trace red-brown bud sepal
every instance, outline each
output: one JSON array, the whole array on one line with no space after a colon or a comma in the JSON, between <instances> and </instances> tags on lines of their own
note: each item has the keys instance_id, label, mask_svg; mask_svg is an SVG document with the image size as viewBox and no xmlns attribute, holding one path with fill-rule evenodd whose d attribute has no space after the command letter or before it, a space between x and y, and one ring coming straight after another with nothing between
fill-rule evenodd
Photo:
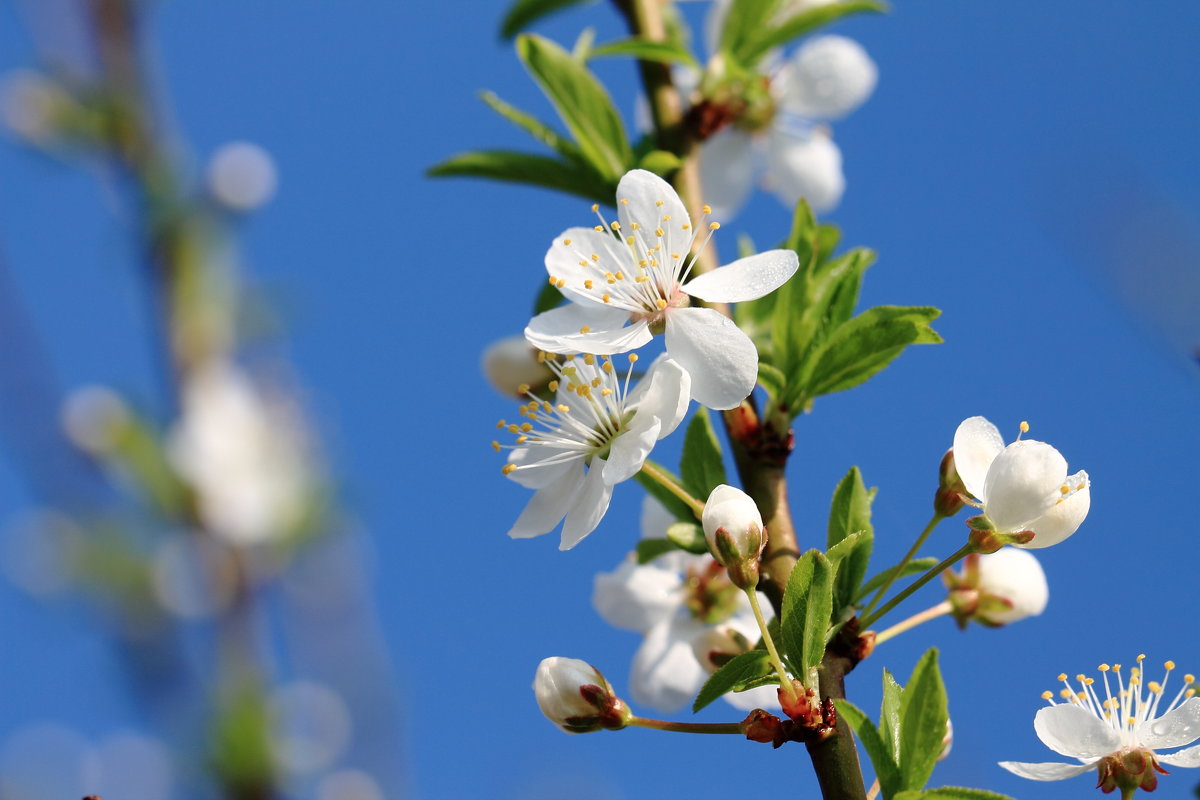
<instances>
[{"instance_id":1,"label":"red-brown bud sepal","mask_svg":"<svg viewBox=\"0 0 1200 800\"><path fill-rule=\"evenodd\" d=\"M1105 793L1110 793L1119 788L1123 798L1132 798L1138 788L1150 793L1156 789L1158 782L1157 774L1168 774L1166 770L1159 766L1153 752L1144 748L1130 748L1104 757L1097 763L1098 775L1097 787Z\"/></svg>"}]
</instances>

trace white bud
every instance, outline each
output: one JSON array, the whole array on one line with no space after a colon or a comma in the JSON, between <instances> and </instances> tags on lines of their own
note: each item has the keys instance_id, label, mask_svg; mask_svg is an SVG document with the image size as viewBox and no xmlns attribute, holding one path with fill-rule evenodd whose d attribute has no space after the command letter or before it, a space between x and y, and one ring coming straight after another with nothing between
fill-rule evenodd
<instances>
[{"instance_id":1,"label":"white bud","mask_svg":"<svg viewBox=\"0 0 1200 800\"><path fill-rule=\"evenodd\" d=\"M256 144L245 142L234 142L222 146L213 156L208 166L207 178L210 192L217 201L234 211L242 212L251 211L262 206L271 199L277 187L277 171L271 155L264 149Z\"/></svg>"},{"instance_id":2,"label":"white bud","mask_svg":"<svg viewBox=\"0 0 1200 800\"><path fill-rule=\"evenodd\" d=\"M734 487L722 484L712 491L705 505L702 515L702 524L709 549L719 563L727 567L758 558L766 542L761 515L754 502L746 493Z\"/></svg>"},{"instance_id":3,"label":"white bud","mask_svg":"<svg viewBox=\"0 0 1200 800\"><path fill-rule=\"evenodd\" d=\"M553 379L554 375L545 365L537 360L536 351L522 336L512 336L492 342L485 350L481 359L481 368L487 381L500 393L507 396L514 396L524 399L524 393L519 389L524 386L539 387Z\"/></svg>"},{"instance_id":4,"label":"white bud","mask_svg":"<svg viewBox=\"0 0 1200 800\"><path fill-rule=\"evenodd\" d=\"M86 453L101 454L112 451L130 421L129 410L121 397L109 388L98 386L90 386L75 391L67 398L62 411L62 426L69 439Z\"/></svg>"},{"instance_id":5,"label":"white bud","mask_svg":"<svg viewBox=\"0 0 1200 800\"><path fill-rule=\"evenodd\" d=\"M538 706L545 716L566 731L574 733L594 731L602 727L619 728L624 726L627 713L623 703L612 694L611 687L598 670L582 660L559 657L551 657L542 660L538 667L533 685Z\"/></svg>"},{"instance_id":6,"label":"white bud","mask_svg":"<svg viewBox=\"0 0 1200 800\"><path fill-rule=\"evenodd\" d=\"M978 588L984 596L979 615L991 624L1006 624L1042 613L1048 604L1048 585L1043 569L1035 556L1024 550L1006 547L996 552L978 557ZM985 601L989 596L1007 601L1012 607L997 608Z\"/></svg>"}]
</instances>

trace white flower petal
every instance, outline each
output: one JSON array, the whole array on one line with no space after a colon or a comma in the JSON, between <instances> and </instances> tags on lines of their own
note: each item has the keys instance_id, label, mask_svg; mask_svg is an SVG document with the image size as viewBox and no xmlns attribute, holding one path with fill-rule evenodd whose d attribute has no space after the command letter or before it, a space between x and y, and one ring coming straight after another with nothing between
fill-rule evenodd
<instances>
[{"instance_id":1,"label":"white flower petal","mask_svg":"<svg viewBox=\"0 0 1200 800\"><path fill-rule=\"evenodd\" d=\"M524 331L526 339L534 346L544 351L556 353L574 353L583 352L603 355L626 352L648 343L652 337L648 324L644 320L625 327L629 315L627 311L615 308L588 306L573 303L541 313L531 319ZM580 333L585 327L591 329L586 333Z\"/></svg>"},{"instance_id":2,"label":"white flower petal","mask_svg":"<svg viewBox=\"0 0 1200 800\"><path fill-rule=\"evenodd\" d=\"M652 245L656 243L651 235L658 226L664 230L663 244L665 252L687 252L690 248L691 236L690 218L685 206L671 185L658 176L645 170L631 170L622 177L617 187L617 202L618 218L623 232L627 235L633 231L633 223L639 223L644 239Z\"/></svg>"},{"instance_id":3,"label":"white flower petal","mask_svg":"<svg viewBox=\"0 0 1200 800\"><path fill-rule=\"evenodd\" d=\"M556 455L543 448L517 447L511 451L507 463L516 465L521 468L509 473L507 477L525 488L540 489L549 485L560 479L566 471L577 465L580 459L569 459L547 462L547 456Z\"/></svg>"},{"instance_id":4,"label":"white flower petal","mask_svg":"<svg viewBox=\"0 0 1200 800\"><path fill-rule=\"evenodd\" d=\"M845 189L841 152L828 133L820 129L798 131L776 128L769 131L767 147L767 187L789 208L794 207L801 197L805 198L814 212L819 214L833 209L839 202Z\"/></svg>"},{"instance_id":5,"label":"white flower petal","mask_svg":"<svg viewBox=\"0 0 1200 800\"><path fill-rule=\"evenodd\" d=\"M740 692L727 692L722 698L735 708L748 712L757 708L769 710L780 708L777 685L767 685Z\"/></svg>"},{"instance_id":6,"label":"white flower petal","mask_svg":"<svg viewBox=\"0 0 1200 800\"><path fill-rule=\"evenodd\" d=\"M834 120L844 116L862 104L872 93L878 78L877 67L860 44L844 36L826 35L813 38L797 50L793 57L787 81L781 92L781 105L787 111L812 119Z\"/></svg>"},{"instance_id":7,"label":"white flower petal","mask_svg":"<svg viewBox=\"0 0 1200 800\"><path fill-rule=\"evenodd\" d=\"M1161 763L1179 767L1200 767L1200 746L1196 746L1168 754L1156 754L1157 760Z\"/></svg>"},{"instance_id":8,"label":"white flower petal","mask_svg":"<svg viewBox=\"0 0 1200 800\"><path fill-rule=\"evenodd\" d=\"M954 461L958 473L966 488L973 496L981 501L985 501L984 487L988 469L997 456L1005 449L1004 441L997 427L981 415L965 419L958 427L953 438Z\"/></svg>"},{"instance_id":9,"label":"white flower petal","mask_svg":"<svg viewBox=\"0 0 1200 800\"><path fill-rule=\"evenodd\" d=\"M1039 709L1035 717L1034 728L1038 736L1045 745L1059 754L1080 759L1099 758L1121 749L1121 734L1089 711L1076 705L1059 704Z\"/></svg>"},{"instance_id":10,"label":"white flower petal","mask_svg":"<svg viewBox=\"0 0 1200 800\"><path fill-rule=\"evenodd\" d=\"M1077 776L1089 770L1094 768L1094 762L1080 765L1048 762L1032 763L1004 761L999 762L999 766L1020 777L1041 781L1053 781L1062 780Z\"/></svg>"},{"instance_id":11,"label":"white flower petal","mask_svg":"<svg viewBox=\"0 0 1200 800\"><path fill-rule=\"evenodd\" d=\"M753 342L731 320L711 308L683 308L672 310L666 317L666 345L668 353L690 374L692 399L716 411L734 408L751 393L757 380L758 354Z\"/></svg>"},{"instance_id":12,"label":"white flower petal","mask_svg":"<svg viewBox=\"0 0 1200 800\"><path fill-rule=\"evenodd\" d=\"M980 556L978 561L979 587L986 594L1009 600L1011 607L997 611L987 611L987 621L999 624L1006 624L1043 613L1048 601L1048 585L1043 569L1035 556L1025 551L1006 547L994 553Z\"/></svg>"},{"instance_id":13,"label":"white flower petal","mask_svg":"<svg viewBox=\"0 0 1200 800\"><path fill-rule=\"evenodd\" d=\"M1189 744L1200 738L1200 697L1192 697L1175 709L1154 720L1140 725L1136 734L1140 744L1153 750L1177 747Z\"/></svg>"},{"instance_id":14,"label":"white flower petal","mask_svg":"<svg viewBox=\"0 0 1200 800\"><path fill-rule=\"evenodd\" d=\"M648 706L664 713L671 713L678 710L691 700L708 677L693 652L690 641L703 626L689 618L676 614L654 626L647 634L633 661L630 678L631 695L636 703Z\"/></svg>"},{"instance_id":15,"label":"white flower petal","mask_svg":"<svg viewBox=\"0 0 1200 800\"><path fill-rule=\"evenodd\" d=\"M701 181L704 191L704 201L711 206L713 219L725 220L732 218L744 205L753 187L756 172L754 143L750 133L730 126L705 141L700 148Z\"/></svg>"},{"instance_id":16,"label":"white flower petal","mask_svg":"<svg viewBox=\"0 0 1200 800\"><path fill-rule=\"evenodd\" d=\"M1059 490L1067 476L1067 463L1058 450L1046 443L1034 440L1020 440L1009 445L992 462L984 483L985 513L1003 532L1022 530L1049 511L1061 496Z\"/></svg>"},{"instance_id":17,"label":"white flower petal","mask_svg":"<svg viewBox=\"0 0 1200 800\"><path fill-rule=\"evenodd\" d=\"M580 488L566 515L559 546L559 550L569 550L596 528L609 506L613 487L604 481L603 475L606 464L604 458L594 457Z\"/></svg>"},{"instance_id":18,"label":"white flower petal","mask_svg":"<svg viewBox=\"0 0 1200 800\"><path fill-rule=\"evenodd\" d=\"M705 301L734 303L760 298L783 285L798 269L799 263L797 253L783 249L768 251L740 259L694 278L682 287L683 292Z\"/></svg>"},{"instance_id":19,"label":"white flower petal","mask_svg":"<svg viewBox=\"0 0 1200 800\"><path fill-rule=\"evenodd\" d=\"M629 429L619 434L612 443L607 461L603 469L603 480L610 486L630 478L640 470L656 441L660 438L660 421L654 416L639 413L635 417Z\"/></svg>"},{"instance_id":20,"label":"white flower petal","mask_svg":"<svg viewBox=\"0 0 1200 800\"><path fill-rule=\"evenodd\" d=\"M1026 549L1037 549L1057 544L1072 535L1080 526L1090 510L1090 489L1087 472L1081 471L1066 479L1067 484L1074 486L1083 483L1083 488L1074 492L1056 504L1044 515L1027 526L1036 533L1035 538L1027 544L1017 545Z\"/></svg>"},{"instance_id":21,"label":"white flower petal","mask_svg":"<svg viewBox=\"0 0 1200 800\"><path fill-rule=\"evenodd\" d=\"M659 440L672 433L686 415L691 395L691 377L678 362L663 354L657 358L638 385L627 395L626 408L637 408L638 416L651 415L659 419L661 425L658 435Z\"/></svg>"},{"instance_id":22,"label":"white flower petal","mask_svg":"<svg viewBox=\"0 0 1200 800\"><path fill-rule=\"evenodd\" d=\"M626 559L615 571L596 574L593 584L592 604L603 619L615 627L643 633L678 610L683 599L681 592L683 580L678 572L652 564L640 565L632 558Z\"/></svg>"},{"instance_id":23,"label":"white flower petal","mask_svg":"<svg viewBox=\"0 0 1200 800\"><path fill-rule=\"evenodd\" d=\"M511 538L529 538L541 535L550 531L562 520L574 503L583 486L585 479L583 461L576 461L571 463L571 469L563 474L558 480L538 490L529 501L508 534Z\"/></svg>"},{"instance_id":24,"label":"white flower petal","mask_svg":"<svg viewBox=\"0 0 1200 800\"><path fill-rule=\"evenodd\" d=\"M603 272L621 269L633 274L635 267L630 249L611 234L597 231L592 228L577 227L566 230L554 240L545 256L545 266L550 277L563 280L564 285L559 289L568 299L586 305L593 306L602 305L598 292L587 290L583 282L591 280L598 284L602 281ZM593 260L592 255L599 255L599 261Z\"/></svg>"}]
</instances>

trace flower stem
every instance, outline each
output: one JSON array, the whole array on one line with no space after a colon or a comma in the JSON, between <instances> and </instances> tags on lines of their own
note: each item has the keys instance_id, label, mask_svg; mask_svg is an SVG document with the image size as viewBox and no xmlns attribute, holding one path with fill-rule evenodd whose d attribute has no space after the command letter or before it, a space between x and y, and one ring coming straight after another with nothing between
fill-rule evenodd
<instances>
[{"instance_id":1,"label":"flower stem","mask_svg":"<svg viewBox=\"0 0 1200 800\"><path fill-rule=\"evenodd\" d=\"M931 569L902 591L871 615L862 619L861 624L862 628L867 628L905 599L941 573L955 564L963 558L977 551L976 545L969 542L963 547Z\"/></svg>"},{"instance_id":2,"label":"flower stem","mask_svg":"<svg viewBox=\"0 0 1200 800\"><path fill-rule=\"evenodd\" d=\"M744 734L742 723L701 723L666 721L641 718L635 716L628 721L627 725L641 727L649 729L676 732L704 734Z\"/></svg>"},{"instance_id":3,"label":"flower stem","mask_svg":"<svg viewBox=\"0 0 1200 800\"><path fill-rule=\"evenodd\" d=\"M750 603L772 663L777 673L780 683L781 690L791 699L796 699L796 692L775 646L762 613L755 588L745 590Z\"/></svg>"},{"instance_id":4,"label":"flower stem","mask_svg":"<svg viewBox=\"0 0 1200 800\"><path fill-rule=\"evenodd\" d=\"M697 518L700 519L706 504L694 497L668 475L648 462L643 464L641 472L658 483L689 506Z\"/></svg>"},{"instance_id":5,"label":"flower stem","mask_svg":"<svg viewBox=\"0 0 1200 800\"><path fill-rule=\"evenodd\" d=\"M947 600L940 603L926 610L912 616L892 626L875 636L874 643L877 645L925 622L948 614L952 609L951 603Z\"/></svg>"},{"instance_id":6,"label":"flower stem","mask_svg":"<svg viewBox=\"0 0 1200 800\"><path fill-rule=\"evenodd\" d=\"M936 511L934 515L905 555L892 571L863 612L862 617L867 617L885 595L900 574L903 569L913 558L932 532L944 517Z\"/></svg>"}]
</instances>

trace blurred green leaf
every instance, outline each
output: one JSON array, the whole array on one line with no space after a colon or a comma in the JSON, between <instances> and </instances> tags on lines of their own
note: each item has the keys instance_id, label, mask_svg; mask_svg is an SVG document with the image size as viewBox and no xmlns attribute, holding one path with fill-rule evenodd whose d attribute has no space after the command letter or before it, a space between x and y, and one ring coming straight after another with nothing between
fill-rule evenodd
<instances>
[{"instance_id":1,"label":"blurred green leaf","mask_svg":"<svg viewBox=\"0 0 1200 800\"><path fill-rule=\"evenodd\" d=\"M589 58L620 56L631 56L640 60L673 64L682 64L699 68L693 54L674 43L651 41L635 37L631 37L602 44L591 48L588 54Z\"/></svg>"},{"instance_id":2,"label":"blurred green leaf","mask_svg":"<svg viewBox=\"0 0 1200 800\"><path fill-rule=\"evenodd\" d=\"M518 56L555 107L589 164L602 176L614 182L618 180L632 164L633 156L621 120L606 91L590 72L559 45L545 38L531 34L521 34L517 40Z\"/></svg>"},{"instance_id":3,"label":"blurred green leaf","mask_svg":"<svg viewBox=\"0 0 1200 800\"><path fill-rule=\"evenodd\" d=\"M682 162L678 156L667 151L654 149L644 154L638 161L638 167L653 172L661 177L665 177L675 172L681 166Z\"/></svg>"},{"instance_id":4,"label":"blurred green leaf","mask_svg":"<svg viewBox=\"0 0 1200 800\"><path fill-rule=\"evenodd\" d=\"M677 548L693 554L705 554L709 552L702 527L694 522L679 521L669 526L667 530L667 538L675 544Z\"/></svg>"},{"instance_id":5,"label":"blurred green leaf","mask_svg":"<svg viewBox=\"0 0 1200 800\"><path fill-rule=\"evenodd\" d=\"M727 8L719 38L719 49L723 52L733 55L748 66L753 66L753 62L745 60L744 54L748 52L749 46L762 31L769 28L771 20L779 5L779 0L732 0Z\"/></svg>"},{"instance_id":6,"label":"blurred green leaf","mask_svg":"<svg viewBox=\"0 0 1200 800\"><path fill-rule=\"evenodd\" d=\"M913 559L904 566L896 580L909 575L925 572L937 565L939 559L931 557ZM874 576L858 591L856 601L863 598L880 587L886 581L890 579L891 574L895 571L895 567L891 567Z\"/></svg>"},{"instance_id":7,"label":"blurred green leaf","mask_svg":"<svg viewBox=\"0 0 1200 800\"><path fill-rule=\"evenodd\" d=\"M542 17L569 7L594 0L517 0L510 7L501 24L501 34L504 39L511 39Z\"/></svg>"},{"instance_id":8,"label":"blurred green leaf","mask_svg":"<svg viewBox=\"0 0 1200 800\"><path fill-rule=\"evenodd\" d=\"M928 781L942 749L948 721L948 700L938 665L937 648L931 648L922 657L914 669L912 675L901 696L900 711L900 757L901 787L910 790L921 790Z\"/></svg>"},{"instance_id":9,"label":"blurred green leaf","mask_svg":"<svg viewBox=\"0 0 1200 800\"><path fill-rule=\"evenodd\" d=\"M635 475L635 479L646 491L666 508L678 521L695 522L695 515L688 505L653 479L640 472ZM681 479L673 474L669 469L648 459L645 463L654 469L658 470L667 476L678 485L682 485Z\"/></svg>"},{"instance_id":10,"label":"blurred green leaf","mask_svg":"<svg viewBox=\"0 0 1200 800\"><path fill-rule=\"evenodd\" d=\"M884 798L891 798L900 786L899 767L890 755L881 738L878 730L868 716L846 699L834 699L839 716L843 718L858 737L871 761L880 784L880 788Z\"/></svg>"},{"instance_id":11,"label":"blurred green leaf","mask_svg":"<svg viewBox=\"0 0 1200 800\"><path fill-rule=\"evenodd\" d=\"M612 196L616 186L585 167L543 156L513 151L476 151L456 155L428 169L427 174L432 177L474 177L539 186L577 195L591 201Z\"/></svg>"},{"instance_id":12,"label":"blurred green leaf","mask_svg":"<svg viewBox=\"0 0 1200 800\"><path fill-rule=\"evenodd\" d=\"M905 791L895 795L895 800L1015 800L1009 796L983 790L958 787L941 787L934 789L919 791Z\"/></svg>"},{"instance_id":13,"label":"blurred green leaf","mask_svg":"<svg viewBox=\"0 0 1200 800\"><path fill-rule=\"evenodd\" d=\"M480 98L491 108L503 117L531 135L534 139L559 153L567 159L581 164L586 163L582 154L576 145L563 137L548 125L535 117L505 102L492 92L486 91L480 94Z\"/></svg>"},{"instance_id":14,"label":"blurred green leaf","mask_svg":"<svg viewBox=\"0 0 1200 800\"><path fill-rule=\"evenodd\" d=\"M734 51L743 64L753 65L773 48L785 45L797 38L849 15L867 12L881 13L887 10L886 4L869 0L845 0L813 8L791 17L778 26L760 26L746 37Z\"/></svg>"},{"instance_id":15,"label":"blurred green leaf","mask_svg":"<svg viewBox=\"0 0 1200 800\"><path fill-rule=\"evenodd\" d=\"M697 499L705 501L715 487L726 482L726 478L721 449L707 409L701 406L688 426L683 445L681 461L681 474L684 488Z\"/></svg>"},{"instance_id":16,"label":"blurred green leaf","mask_svg":"<svg viewBox=\"0 0 1200 800\"><path fill-rule=\"evenodd\" d=\"M768 653L763 650L753 650L738 655L711 675L699 692L693 705L693 711L697 712L726 693L771 673L772 669Z\"/></svg>"},{"instance_id":17,"label":"blurred green leaf","mask_svg":"<svg viewBox=\"0 0 1200 800\"><path fill-rule=\"evenodd\" d=\"M675 543L665 538L644 538L638 541L635 550L638 564L646 564L660 556L678 549Z\"/></svg>"}]
</instances>

